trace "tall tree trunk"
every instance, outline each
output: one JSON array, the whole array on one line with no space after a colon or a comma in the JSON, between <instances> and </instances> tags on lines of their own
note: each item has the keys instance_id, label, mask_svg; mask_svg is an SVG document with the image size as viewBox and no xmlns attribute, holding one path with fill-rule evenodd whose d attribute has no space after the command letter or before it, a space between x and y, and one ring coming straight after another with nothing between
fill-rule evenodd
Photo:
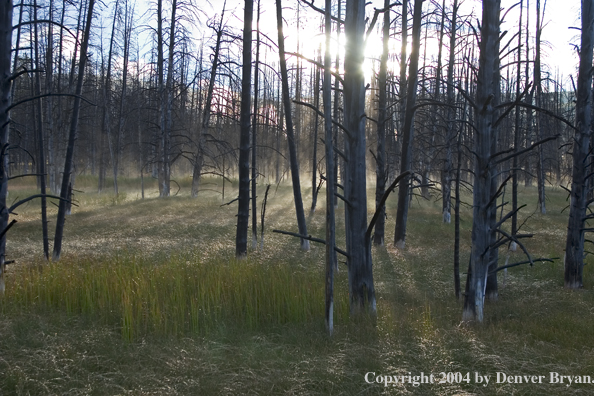
<instances>
[{"instance_id":1,"label":"tall tree trunk","mask_svg":"<svg viewBox=\"0 0 594 396\"><path fill-rule=\"evenodd\" d=\"M518 178L519 158L518 154L512 158L512 211L513 213L511 221L511 234L515 236L517 231L518 187ZM523 0L520 0L520 10L518 34L518 55L516 69L516 97L519 97L521 93L521 57L522 29ZM514 133L514 151L520 151L521 130L521 114L520 107L516 106L515 110ZM511 243L510 250L515 251L515 242Z\"/></svg>"},{"instance_id":2,"label":"tall tree trunk","mask_svg":"<svg viewBox=\"0 0 594 396\"><path fill-rule=\"evenodd\" d=\"M236 238L236 257L243 257L247 255L247 240L248 230L250 194L249 178L250 162L249 164L250 146L250 122L251 100L251 57L253 7L253 0L245 0L243 36L243 46L242 87L241 98L240 121L239 172L239 187L238 208Z\"/></svg>"},{"instance_id":3,"label":"tall tree trunk","mask_svg":"<svg viewBox=\"0 0 594 396\"><path fill-rule=\"evenodd\" d=\"M590 151L591 139L592 115L592 64L594 41L594 0L582 0L580 61L577 85L576 108L576 133L573 146L573 163L569 218L565 252L565 267L564 282L566 288L574 289L583 288L584 242L584 224L586 216L586 211L588 204L585 188L587 181L586 169L589 162L588 157L592 155Z\"/></svg>"},{"instance_id":4,"label":"tall tree trunk","mask_svg":"<svg viewBox=\"0 0 594 396\"><path fill-rule=\"evenodd\" d=\"M535 48L534 71L535 99L535 103L537 107L541 107L542 103L541 99L542 95L541 66L541 37L543 25L541 21L544 19L544 9L541 15L540 0L536 0L536 31ZM544 163L544 148L541 144L537 149L537 175L538 197L538 202L541 214L546 214L545 176ZM537 142L542 139L542 115L540 111L536 115L536 129L535 133Z\"/></svg>"},{"instance_id":5,"label":"tall tree trunk","mask_svg":"<svg viewBox=\"0 0 594 396\"><path fill-rule=\"evenodd\" d=\"M41 211L42 227L43 247L44 257L49 260L49 245L48 230L46 193L45 156L44 138L43 105L42 100L38 99L35 105L36 111L38 150L37 168L41 197ZM39 45L37 5L37 0L34 0L33 6L34 20L34 30L35 42L33 43L35 55L35 67L37 70L41 69L39 57ZM35 75L35 95L41 96L41 77L38 71ZM48 113L48 117L51 117L51 113ZM51 64L46 66L51 68Z\"/></svg>"},{"instance_id":6,"label":"tall tree trunk","mask_svg":"<svg viewBox=\"0 0 594 396\"><path fill-rule=\"evenodd\" d=\"M451 220L451 186L453 155L453 146L456 135L454 118L456 114L454 108L448 107L446 111L447 112L446 129L446 151L444 164L444 168L442 174L442 208L443 222L449 224ZM455 98L454 91L454 73L455 61L456 35L456 30L458 7L458 0L454 0L450 30L450 36L449 55L447 77L447 86L446 91L447 101L449 105L454 105Z\"/></svg>"},{"instance_id":7,"label":"tall tree trunk","mask_svg":"<svg viewBox=\"0 0 594 396\"><path fill-rule=\"evenodd\" d=\"M372 314L376 312L376 303L372 269L371 240L366 236L367 220L366 173L365 110L365 87L362 66L364 58L365 0L347 0L345 27L346 38L344 92L344 111L346 131L346 154L348 159L346 165L346 179L344 183L346 203L345 207L346 217L346 241L348 257L348 276L351 313L359 312L367 305Z\"/></svg>"},{"instance_id":8,"label":"tall tree trunk","mask_svg":"<svg viewBox=\"0 0 594 396\"><path fill-rule=\"evenodd\" d=\"M499 82L496 80L497 73L499 50L498 51L500 20L500 0L484 0L482 16L480 50L474 125L475 126L474 153L475 157L473 199L473 224L471 238L472 243L469 273L462 317L464 321L483 321L483 312L485 292L489 265L491 257L489 253L491 238L491 213L496 207L492 196L491 185L495 170L495 165L491 157L493 134L492 124L493 122L495 89Z\"/></svg>"},{"instance_id":9,"label":"tall tree trunk","mask_svg":"<svg viewBox=\"0 0 594 396\"><path fill-rule=\"evenodd\" d=\"M387 96L386 92L387 86L387 63L389 52L388 48L390 29L390 12L389 10L390 0L384 0L384 11L383 32L383 47L380 62L380 68L378 78L378 88L379 92L378 99L377 142L376 159L376 188L375 195L376 211L380 211L375 227L373 241L374 245L380 246L384 246L385 224L385 205L378 207L385 192L386 172L385 156L387 113Z\"/></svg>"},{"instance_id":10,"label":"tall tree trunk","mask_svg":"<svg viewBox=\"0 0 594 396\"><path fill-rule=\"evenodd\" d=\"M12 0L4 0L0 2L0 231L5 230L8 226L9 213L6 200L8 192L8 159L6 153L8 147L9 127L9 108L11 104L11 60L12 38L12 26L13 4ZM6 234L0 238L0 292L4 292L5 286L4 282L5 260Z\"/></svg>"},{"instance_id":11,"label":"tall tree trunk","mask_svg":"<svg viewBox=\"0 0 594 396\"><path fill-rule=\"evenodd\" d=\"M204 162L205 136L208 131L210 120L212 101L217 70L219 65L219 59L221 43L223 35L223 24L226 7L226 0L223 5L220 22L216 33L217 38L214 50L211 70L208 88L204 106L202 112L201 123L197 138L197 151L194 160L191 195L192 197L196 197L198 193L201 173Z\"/></svg>"},{"instance_id":12,"label":"tall tree trunk","mask_svg":"<svg viewBox=\"0 0 594 396\"><path fill-rule=\"evenodd\" d=\"M129 8L127 0L124 5L124 26L123 35L124 33L123 53L122 88L120 96L120 102L117 129L114 139L114 154L112 158L114 185L114 192L117 196L119 194L118 183L119 164L121 155L122 136L125 122L124 107L127 93L127 83L129 59L130 43L132 31L132 25L133 17L132 12Z\"/></svg>"},{"instance_id":13,"label":"tall tree trunk","mask_svg":"<svg viewBox=\"0 0 594 396\"><path fill-rule=\"evenodd\" d=\"M407 90L406 109L403 128L403 138L401 164L401 174L411 169L414 132L414 118L417 92L418 74L418 65L420 45L421 24L422 16L422 0L415 0L414 6L412 42ZM410 190L411 176L407 176L399 183L397 214L395 232L394 245L402 250L405 246L405 242Z\"/></svg>"},{"instance_id":14,"label":"tall tree trunk","mask_svg":"<svg viewBox=\"0 0 594 396\"><path fill-rule=\"evenodd\" d=\"M87 52L92 21L94 4L95 0L89 0L87 17L81 49L78 74L78 79L75 93L76 95L73 106L72 118L70 127L64 168L60 195L61 199L58 206L58 211L53 251L53 261L59 260L61 253L62 242L67 204L68 193L71 180L71 175L74 165L74 148L77 131L82 89L87 58Z\"/></svg>"},{"instance_id":15,"label":"tall tree trunk","mask_svg":"<svg viewBox=\"0 0 594 396\"><path fill-rule=\"evenodd\" d=\"M314 114L313 121L313 134L312 165L312 203L310 211L310 216L314 214L316 208L318 196L317 179L317 145L319 124L317 115ZM315 71L314 84L313 91L314 89L314 106L317 110L319 107L320 85L320 70L316 67ZM331 86L327 89L331 90ZM330 116L331 112L327 114Z\"/></svg>"},{"instance_id":16,"label":"tall tree trunk","mask_svg":"<svg viewBox=\"0 0 594 396\"><path fill-rule=\"evenodd\" d=\"M254 72L254 107L252 126L251 157L251 170L252 172L251 179L252 227L252 248L257 249L257 177L258 173L257 166L257 139L258 109L259 79L260 45L260 0L258 0L256 39L256 56Z\"/></svg>"},{"instance_id":17,"label":"tall tree trunk","mask_svg":"<svg viewBox=\"0 0 594 396\"><path fill-rule=\"evenodd\" d=\"M333 140L333 130L331 114L331 56L330 52L331 38L331 0L325 0L325 26L326 42L324 60L323 98L324 114L325 144L326 174L326 255L326 280L325 284L326 304L326 325L330 335L333 333L333 295L334 269L337 259L335 249L335 208L334 204L336 188L334 182L335 177Z\"/></svg>"},{"instance_id":18,"label":"tall tree trunk","mask_svg":"<svg viewBox=\"0 0 594 396\"><path fill-rule=\"evenodd\" d=\"M293 191L298 227L300 235L307 236L307 229L300 186L299 170L293 125L291 114L291 104L289 94L288 75L285 55L283 30L282 7L281 0L276 0L277 27L280 62L283 106L285 115L287 140L288 144L290 165ZM301 248L307 252L310 248L308 239L301 239Z\"/></svg>"}]
</instances>

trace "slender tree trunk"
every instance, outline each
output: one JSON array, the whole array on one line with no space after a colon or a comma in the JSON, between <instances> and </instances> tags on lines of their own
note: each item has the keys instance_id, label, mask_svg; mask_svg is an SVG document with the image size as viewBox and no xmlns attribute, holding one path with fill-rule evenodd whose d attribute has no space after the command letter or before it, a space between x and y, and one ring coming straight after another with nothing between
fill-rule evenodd
<instances>
[{"instance_id":1,"label":"slender tree trunk","mask_svg":"<svg viewBox=\"0 0 594 396\"><path fill-rule=\"evenodd\" d=\"M216 31L217 38L214 50L211 70L208 88L204 106L202 110L201 125L198 132L197 143L197 152L194 161L191 196L196 197L198 193L201 173L204 162L205 136L208 131L210 120L212 101L217 70L219 65L220 48L223 35L223 24L226 5L226 0L224 3L218 28Z\"/></svg>"},{"instance_id":2,"label":"slender tree trunk","mask_svg":"<svg viewBox=\"0 0 594 396\"><path fill-rule=\"evenodd\" d=\"M257 166L257 136L258 114L259 74L260 50L260 0L258 0L257 20L256 39L256 56L254 72L254 109L252 125L251 158L252 168L251 166L252 176L251 182L252 224L252 248L257 249L257 177L258 173Z\"/></svg>"},{"instance_id":3,"label":"slender tree trunk","mask_svg":"<svg viewBox=\"0 0 594 396\"><path fill-rule=\"evenodd\" d=\"M417 92L418 70L422 13L422 0L415 0L414 6L412 48L411 52L407 90L406 109L403 128L403 139L401 165L401 173L405 172L411 169L412 157L412 147L414 135L414 118ZM394 243L395 246L401 249L405 248L405 242L410 190L411 176L406 176L399 185L398 203Z\"/></svg>"},{"instance_id":4,"label":"slender tree trunk","mask_svg":"<svg viewBox=\"0 0 594 396\"><path fill-rule=\"evenodd\" d=\"M326 41L324 61L323 97L324 115L325 143L326 175L326 257L326 280L325 284L326 300L326 325L330 335L333 333L333 295L334 269L337 259L335 249L335 209L334 205L335 195L335 186L334 182L335 176L333 145L333 130L331 114L331 56L330 52L331 38L331 0L325 0L325 27Z\"/></svg>"},{"instance_id":5,"label":"slender tree trunk","mask_svg":"<svg viewBox=\"0 0 594 396\"><path fill-rule=\"evenodd\" d=\"M318 196L317 179L317 145L319 124L317 115L314 114L313 121L313 139L312 162L312 203L310 211L310 217L314 214L316 208ZM316 67L314 81L314 106L317 110L319 107L320 85L320 70ZM331 90L331 86L327 89ZM332 113L328 113L329 116Z\"/></svg>"},{"instance_id":6,"label":"slender tree trunk","mask_svg":"<svg viewBox=\"0 0 594 396\"><path fill-rule=\"evenodd\" d=\"M541 68L541 37L543 25L540 20L544 19L544 9L542 15L541 14L540 0L536 0L536 33L535 48L534 71L535 99L535 103L537 107L541 107L542 103L541 99L542 93ZM541 144L537 149L537 175L538 197L538 202L541 214L546 214L545 176L544 163L544 148ZM535 133L537 142L543 138L542 133L542 115L539 111L536 115L536 129Z\"/></svg>"},{"instance_id":7,"label":"slender tree trunk","mask_svg":"<svg viewBox=\"0 0 594 396\"><path fill-rule=\"evenodd\" d=\"M518 187L519 156L515 155L512 160L512 211L513 213L511 221L511 234L516 236L517 230ZM518 55L516 69L516 97L519 97L521 93L521 58L522 51L520 50L522 41L522 30L523 0L520 0L520 10L518 36ZM520 150L521 130L521 112L518 106L515 109L514 136L514 152ZM510 250L515 251L515 242L512 242L512 246L510 246Z\"/></svg>"},{"instance_id":8,"label":"slender tree trunk","mask_svg":"<svg viewBox=\"0 0 594 396\"><path fill-rule=\"evenodd\" d=\"M500 0L484 0L482 17L480 51L474 126L475 126L474 163L473 213L472 242L469 276L465 297L463 315L463 321L483 321L483 312L485 292L489 265L491 257L489 251L491 240L491 212L496 209L492 197L491 185L495 170L491 155L493 135L492 125L493 119L495 90L497 85L499 46L499 28Z\"/></svg>"},{"instance_id":9,"label":"slender tree trunk","mask_svg":"<svg viewBox=\"0 0 594 396\"><path fill-rule=\"evenodd\" d=\"M285 56L282 11L282 7L281 0L276 0L277 25L281 75L282 93L282 97L285 116L287 140L288 144L290 165L293 191L299 234L307 236L307 229L300 186L299 170L293 125L291 113L291 104L289 95L288 74ZM301 239L301 248L306 251L310 249L309 241L305 239Z\"/></svg>"},{"instance_id":10,"label":"slender tree trunk","mask_svg":"<svg viewBox=\"0 0 594 396\"><path fill-rule=\"evenodd\" d=\"M380 62L380 68L378 78L378 88L379 92L378 99L377 142L376 159L376 188L375 195L376 211L380 211L375 227L373 241L374 245L380 246L384 246L385 224L385 204L380 209L378 206L385 192L386 174L386 162L385 164L386 148L387 100L387 63L389 52L388 48L390 29L390 10L384 11L383 32L383 47ZM384 8L388 9L391 0L384 0Z\"/></svg>"},{"instance_id":11,"label":"slender tree trunk","mask_svg":"<svg viewBox=\"0 0 594 396\"><path fill-rule=\"evenodd\" d=\"M594 41L594 0L582 0L580 63L577 85L576 110L576 133L573 146L573 163L569 218L565 252L565 272L564 277L565 287L571 289L583 288L584 243L585 239L584 225L588 203L585 188L587 181L586 169L589 162L588 157L592 155L590 151L591 140L592 114L592 64Z\"/></svg>"},{"instance_id":12,"label":"slender tree trunk","mask_svg":"<svg viewBox=\"0 0 594 396\"><path fill-rule=\"evenodd\" d=\"M9 213L7 205L8 183L8 159L6 153L8 147L9 127L10 114L8 110L11 104L11 60L12 38L12 26L13 4L12 0L4 0L0 2L0 231L5 230L8 226ZM6 233L0 239L0 292L3 293L5 288L4 278L5 262Z\"/></svg>"},{"instance_id":13,"label":"slender tree trunk","mask_svg":"<svg viewBox=\"0 0 594 396\"><path fill-rule=\"evenodd\" d=\"M243 36L243 55L242 78L242 85L240 119L239 173L239 187L238 208L236 238L236 257L243 257L247 255L247 242L250 198L249 195L249 175L250 165L249 161L250 147L250 122L251 100L251 57L253 6L253 0L245 0Z\"/></svg>"},{"instance_id":14,"label":"slender tree trunk","mask_svg":"<svg viewBox=\"0 0 594 396\"><path fill-rule=\"evenodd\" d=\"M119 194L118 184L117 180L119 171L119 166L121 155L122 136L125 122L124 108L127 92L127 83L129 59L130 43L132 31L132 21L133 15L128 14L130 13L127 0L124 5L124 36L122 82L122 88L120 96L120 102L117 128L114 140L114 154L112 159L113 165L114 191L115 195Z\"/></svg>"},{"instance_id":15,"label":"slender tree trunk","mask_svg":"<svg viewBox=\"0 0 594 396\"><path fill-rule=\"evenodd\" d=\"M449 224L451 220L451 184L453 156L453 146L456 136L454 119L456 112L449 106L446 111L447 112L446 141L446 151L444 164L444 168L442 174L442 208L443 222ZM450 30L450 36L449 55L447 77L447 86L446 90L447 100L449 105L454 105L455 98L454 91L454 70L455 64L456 30L458 7L458 0L454 0Z\"/></svg>"},{"instance_id":16,"label":"slender tree trunk","mask_svg":"<svg viewBox=\"0 0 594 396\"><path fill-rule=\"evenodd\" d=\"M48 230L46 192L45 158L43 110L42 111L43 104L40 98L35 105L36 109L37 132L38 148L37 170L41 196L41 211L42 227L43 247L44 257L49 260L49 245ZM39 58L39 44L37 6L37 0L34 0L33 6L34 20L34 30L35 42L33 43L35 55L35 68L39 70L41 68ZM41 77L39 72L35 74L35 93L37 96L41 95ZM47 115L51 117L51 113Z\"/></svg>"},{"instance_id":17,"label":"slender tree trunk","mask_svg":"<svg viewBox=\"0 0 594 396\"><path fill-rule=\"evenodd\" d=\"M87 58L87 52L92 21L94 4L94 0L89 0L88 10L83 39L81 46L81 52L79 64L78 77L73 108L71 124L70 128L66 155L61 190L61 199L59 203L53 251L53 261L59 260L61 253L62 242L67 204L68 193L71 179L71 175L74 165L74 148L77 131L82 89Z\"/></svg>"}]
</instances>

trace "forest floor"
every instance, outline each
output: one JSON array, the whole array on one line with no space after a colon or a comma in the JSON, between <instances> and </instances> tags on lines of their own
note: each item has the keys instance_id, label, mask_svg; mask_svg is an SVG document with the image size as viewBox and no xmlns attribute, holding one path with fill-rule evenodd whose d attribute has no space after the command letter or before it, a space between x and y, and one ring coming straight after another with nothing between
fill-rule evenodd
<instances>
[{"instance_id":1,"label":"forest floor","mask_svg":"<svg viewBox=\"0 0 594 396\"><path fill-rule=\"evenodd\" d=\"M409 217L407 247L401 252L392 247L396 197L388 199L387 246L373 249L375 287L377 294L377 318L348 318L346 268L342 263L336 281L335 334L330 338L325 332L323 312L324 246L312 244L311 252L302 252L295 238L270 232L274 228L296 231L290 185L272 186L267 203L264 249L250 250L248 260L228 265L287 272L286 287L308 287L311 293L286 298L286 309L296 309L293 303L311 306L309 313L291 315L276 311L277 320L262 310L254 323L247 314L234 322L232 315L205 330L189 331L182 323L178 330L151 331L151 327L126 333L126 317L110 311L80 311L58 302L50 309L43 298L60 300L60 296L33 290L44 283L32 283L31 271L39 273L35 282L50 274L63 273L67 278L61 287L82 287L71 269L109 268L114 275L134 257L164 270L185 263L184 271L189 277L194 269L234 262L236 204L222 206L221 195L208 190L192 200L186 180L178 196L157 199L154 184L148 197L141 201L138 180L121 181L121 195L97 194L93 177L78 177L78 205L67 220L61 261L48 265L43 263L39 208L37 200L18 210L17 223L8 233L7 256L18 263L8 266L5 295L0 300L0 395L258 395L262 394L337 395L393 394L400 395L589 395L594 393L594 384L580 384L575 381L589 375L594 381L594 274L589 256L584 271L584 290L570 292L563 287L563 253L567 220L566 193L559 188L548 188L547 215L536 213L536 188L521 188L520 202L528 205L519 214L523 232L535 234L525 242L533 257L561 257L553 263L543 262L511 268L506 274L499 273L499 301L486 303L484 324L462 324L462 301L455 298L453 280L454 225L441 223L440 199L413 199ZM462 212L461 273L466 271L470 246L471 211L465 206ZM321 194L317 211L308 220L310 235L324 237L324 200ZM13 201L35 191L34 186L19 180L9 196ZM339 246L344 247L342 208L337 211ZM433 374L433 385L414 381ZM524 260L519 250L510 257L510 262ZM311 189L304 189L304 202L311 203ZM224 201L230 201L237 190L228 189ZM507 251L500 249L500 265L506 261ZM388 376L397 376L397 383L385 385ZM56 209L50 210L52 236ZM227 288L243 287L230 278ZM31 297L22 297L27 286ZM374 204L369 199L370 218Z\"/></svg>"}]
</instances>

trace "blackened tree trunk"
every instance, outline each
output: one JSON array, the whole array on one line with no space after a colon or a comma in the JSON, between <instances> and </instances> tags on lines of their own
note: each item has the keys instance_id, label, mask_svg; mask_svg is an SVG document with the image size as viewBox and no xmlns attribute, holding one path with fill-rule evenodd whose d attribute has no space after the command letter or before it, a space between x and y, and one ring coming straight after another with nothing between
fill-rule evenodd
<instances>
[{"instance_id":1,"label":"blackened tree trunk","mask_svg":"<svg viewBox=\"0 0 594 396\"><path fill-rule=\"evenodd\" d=\"M489 251L491 240L491 212L495 210L495 201L492 197L491 185L495 170L495 164L491 157L493 134L493 121L494 109L493 102L496 86L500 82L496 81L499 53L498 49L500 21L500 0L483 0L479 64L474 122L475 130L474 156L473 223L471 240L472 244L469 273L462 317L464 321L483 321L483 312L485 292L489 265L491 257Z\"/></svg>"},{"instance_id":2,"label":"blackened tree trunk","mask_svg":"<svg viewBox=\"0 0 594 396\"><path fill-rule=\"evenodd\" d=\"M282 91L282 97L285 116L288 147L294 199L299 233L300 235L307 236L307 229L300 186L299 168L298 164L292 118L291 105L289 94L288 75L285 55L283 29L282 10L281 0L276 0L277 25L281 75ZM301 248L306 251L309 250L309 240L301 238Z\"/></svg>"},{"instance_id":3,"label":"blackened tree trunk","mask_svg":"<svg viewBox=\"0 0 594 396\"><path fill-rule=\"evenodd\" d=\"M348 273L351 314L361 311L367 304L370 311L376 313L376 303L372 269L371 242L366 236L367 220L366 173L365 110L365 87L362 66L364 60L365 0L347 0L346 9L345 31L346 35L345 66L344 87L344 110L346 131L345 142L346 155L348 159L346 163L345 197L347 202L345 206L346 218L346 236L348 259Z\"/></svg>"},{"instance_id":4,"label":"blackened tree trunk","mask_svg":"<svg viewBox=\"0 0 594 396\"><path fill-rule=\"evenodd\" d=\"M442 208L443 222L449 224L451 220L451 187L453 160L453 152L454 140L456 137L455 124L454 119L456 114L454 108L448 107L446 111L447 112L445 144L446 144L444 167L442 173ZM455 100L454 91L454 77L456 38L456 30L458 6L458 0L454 0L450 29L450 36L449 55L447 77L447 87L446 89L447 103L452 106Z\"/></svg>"},{"instance_id":5,"label":"blackened tree trunk","mask_svg":"<svg viewBox=\"0 0 594 396\"><path fill-rule=\"evenodd\" d=\"M61 253L62 242L67 204L68 195L72 172L74 164L74 148L77 131L82 89L87 58L87 52L92 21L94 4L94 0L89 0L86 24L82 43L79 63L78 78L76 89L69 135L60 194L61 199L58 206L58 211L53 251L53 261L59 260Z\"/></svg>"},{"instance_id":6,"label":"blackened tree trunk","mask_svg":"<svg viewBox=\"0 0 594 396\"><path fill-rule=\"evenodd\" d=\"M378 206L385 192L386 172L385 156L386 152L385 144L386 140L387 110L387 63L389 52L388 44L389 40L390 21L389 0L384 0L384 7L383 44L378 81L378 90L379 88L378 103L377 138L376 165L376 190L375 195L376 211L380 211L375 227L374 234L373 243L378 246L384 246L385 224L385 204L380 209Z\"/></svg>"},{"instance_id":7,"label":"blackened tree trunk","mask_svg":"<svg viewBox=\"0 0 594 396\"><path fill-rule=\"evenodd\" d=\"M313 121L313 137L312 162L312 202L310 210L310 217L314 214L316 208L318 196L317 179L317 148L318 132L319 126L318 117L314 114ZM320 85L320 70L316 66L314 81L314 106L316 109L319 108ZM327 88L331 90L331 87ZM330 116L330 113L327 114Z\"/></svg>"},{"instance_id":8,"label":"blackened tree trunk","mask_svg":"<svg viewBox=\"0 0 594 396\"><path fill-rule=\"evenodd\" d=\"M323 98L324 114L325 142L326 176L326 257L326 280L325 284L326 302L325 308L326 320L326 325L330 335L333 333L333 295L334 269L337 259L335 249L335 209L334 204L336 187L334 181L335 177L333 141L332 137L333 131L331 112L331 56L330 52L331 40L331 0L325 0L325 24L326 44L324 60Z\"/></svg>"},{"instance_id":9,"label":"blackened tree trunk","mask_svg":"<svg viewBox=\"0 0 594 396\"><path fill-rule=\"evenodd\" d=\"M254 72L254 108L252 125L251 146L251 182L252 236L252 247L254 250L257 246L257 178L258 174L257 165L257 140L258 110L259 78L260 48L260 0L258 0L256 39L256 56Z\"/></svg>"},{"instance_id":10,"label":"blackened tree trunk","mask_svg":"<svg viewBox=\"0 0 594 396\"><path fill-rule=\"evenodd\" d=\"M45 157L44 139L43 104L40 98L35 105L36 111L38 150L37 167L41 198L41 211L42 227L43 247L44 257L49 260L49 246L47 212L47 201L45 196L46 192ZM39 43L37 7L37 1L35 0L33 5L34 21L34 30L35 42L33 43L35 55L35 68L40 70L39 49ZM41 95L41 77L38 71L35 75L35 93L37 96ZM47 117L51 117L50 113Z\"/></svg>"},{"instance_id":11,"label":"blackened tree trunk","mask_svg":"<svg viewBox=\"0 0 594 396\"><path fill-rule=\"evenodd\" d=\"M6 201L8 192L8 159L6 155L6 150L8 145L9 129L9 108L11 104L11 60L12 38L12 26L13 4L12 0L4 0L0 2L0 231L5 230L8 226L9 214ZM6 234L0 238L0 292L4 292L5 249L6 243Z\"/></svg>"},{"instance_id":12,"label":"blackened tree trunk","mask_svg":"<svg viewBox=\"0 0 594 396\"><path fill-rule=\"evenodd\" d=\"M241 96L240 121L239 174L239 189L237 222L236 239L236 257L243 257L247 255L247 243L249 216L250 191L249 178L250 165L249 161L250 149L250 122L251 100L251 54L252 32L253 8L253 0L245 0L244 13L243 42L242 61L242 91Z\"/></svg>"},{"instance_id":13,"label":"blackened tree trunk","mask_svg":"<svg viewBox=\"0 0 594 396\"><path fill-rule=\"evenodd\" d=\"M219 58L222 38L223 36L223 24L226 5L226 0L224 3L218 28L215 33L217 37L212 59L212 64L208 88L204 106L202 111L201 124L197 138L197 151L194 159L193 170L191 196L196 197L198 193L201 173L204 162L205 136L207 134L209 126L213 94L217 71L219 64Z\"/></svg>"},{"instance_id":14,"label":"blackened tree trunk","mask_svg":"<svg viewBox=\"0 0 594 396\"><path fill-rule=\"evenodd\" d=\"M422 0L415 0L413 20L412 45L407 86L407 91L406 108L403 129L402 128L403 137L401 163L401 173L411 170L414 132L414 118L417 92L418 74L418 65L420 45L421 24L422 16ZM395 230L394 245L402 250L405 245L406 230L409 205L410 185L411 176L406 176L399 185L397 214Z\"/></svg>"},{"instance_id":15,"label":"blackened tree trunk","mask_svg":"<svg viewBox=\"0 0 594 396\"><path fill-rule=\"evenodd\" d=\"M543 25L541 20L544 19L544 9L541 15L541 9L540 0L536 0L536 31L535 44L534 75L535 103L538 108L542 106L541 56L541 37ZM544 157L544 148L541 144L537 149L537 175L538 202L541 214L546 214L546 207ZM535 128L536 142L542 139L543 116L541 112L536 113L536 121Z\"/></svg>"},{"instance_id":16,"label":"blackened tree trunk","mask_svg":"<svg viewBox=\"0 0 594 396\"><path fill-rule=\"evenodd\" d=\"M582 0L580 63L577 86L576 123L576 133L573 146L573 160L572 181L570 199L570 210L566 243L564 283L566 288L574 289L583 288L584 242L584 225L588 203L585 189L587 181L587 175L586 170L589 163L588 159L590 155L592 112L592 62L594 42L594 0Z\"/></svg>"}]
</instances>

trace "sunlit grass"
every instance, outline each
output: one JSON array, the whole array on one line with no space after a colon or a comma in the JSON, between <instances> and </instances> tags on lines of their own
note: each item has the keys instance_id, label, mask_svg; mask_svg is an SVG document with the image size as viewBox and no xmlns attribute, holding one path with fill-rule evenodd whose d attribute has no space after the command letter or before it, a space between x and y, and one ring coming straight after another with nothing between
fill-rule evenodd
<instances>
[{"instance_id":1,"label":"sunlit grass","mask_svg":"<svg viewBox=\"0 0 594 396\"><path fill-rule=\"evenodd\" d=\"M461 324L462 303L453 296L453 225L442 224L439 198L412 200L406 250L397 252L392 245L396 197L388 199L386 246L373 249L378 318L348 318L347 271L341 262L335 285L335 334L328 338L324 328L324 246L312 244L311 252L301 252L297 239L269 232L273 228L296 231L290 185L282 185L270 191L264 249L250 250L246 261L234 260L235 206L222 206L221 195L213 191L201 193L197 199L190 199L186 179L178 196L160 200L155 194L139 201L139 180L123 181L120 201L110 193L96 194L96 179L79 177L84 193L79 193L79 204L67 221L63 260L47 265L40 258L39 206L32 203L21 209L8 239L9 256L19 263L8 270L6 295L0 299L0 391L6 394L321 394L492 395L591 394L591 385L517 384L453 384L385 387L364 382L365 373L392 374L456 372L492 375L499 371L516 375L548 375L552 370L564 375L587 375L594 371L594 342L590 334L594 324L594 276L588 256L583 289L576 292L563 289L563 261L515 267L500 275L499 301L486 303L483 325ZM528 219L521 231L535 235L524 242L534 257L562 257L566 224L565 191L549 188L548 215L536 214L536 188L520 188L520 204L527 204L518 217ZM461 272L465 272L470 248L471 210L462 208ZM324 201L319 199L316 214L308 220L308 233L324 237ZM337 213L338 246L344 247L342 203ZM11 195L34 191L34 185L23 183ZM310 204L311 190L304 188L304 201ZM521 252L514 252L509 260L523 260ZM501 248L500 265L509 254ZM237 190L228 189L228 198Z\"/></svg>"}]
</instances>

